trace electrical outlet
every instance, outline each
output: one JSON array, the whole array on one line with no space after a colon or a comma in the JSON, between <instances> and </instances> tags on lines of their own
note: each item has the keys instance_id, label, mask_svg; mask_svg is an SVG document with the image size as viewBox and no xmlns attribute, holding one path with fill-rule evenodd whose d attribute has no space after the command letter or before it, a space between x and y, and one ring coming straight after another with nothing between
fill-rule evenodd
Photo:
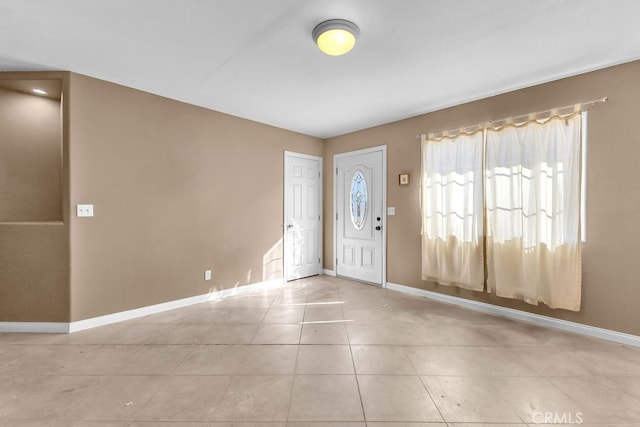
<instances>
[{"instance_id":1,"label":"electrical outlet","mask_svg":"<svg viewBox=\"0 0 640 427\"><path fill-rule=\"evenodd\" d=\"M77 217L93 217L94 215L93 204L78 204L77 207Z\"/></svg>"},{"instance_id":2,"label":"electrical outlet","mask_svg":"<svg viewBox=\"0 0 640 427\"><path fill-rule=\"evenodd\" d=\"M205 270L204 275L204 280L206 280L207 281L212 279L212 271L210 270Z\"/></svg>"}]
</instances>

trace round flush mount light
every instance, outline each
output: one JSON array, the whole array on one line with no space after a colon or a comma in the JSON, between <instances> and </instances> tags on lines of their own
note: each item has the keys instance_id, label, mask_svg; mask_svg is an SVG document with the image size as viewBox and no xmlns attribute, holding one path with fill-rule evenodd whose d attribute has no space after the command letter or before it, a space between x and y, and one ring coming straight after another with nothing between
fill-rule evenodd
<instances>
[{"instance_id":1,"label":"round flush mount light","mask_svg":"<svg viewBox=\"0 0 640 427\"><path fill-rule=\"evenodd\" d=\"M346 54L353 48L360 33L359 28L353 23L349 21L340 19L332 19L320 23L313 29L312 36L314 41L322 52L328 55L335 56Z\"/></svg>"}]
</instances>

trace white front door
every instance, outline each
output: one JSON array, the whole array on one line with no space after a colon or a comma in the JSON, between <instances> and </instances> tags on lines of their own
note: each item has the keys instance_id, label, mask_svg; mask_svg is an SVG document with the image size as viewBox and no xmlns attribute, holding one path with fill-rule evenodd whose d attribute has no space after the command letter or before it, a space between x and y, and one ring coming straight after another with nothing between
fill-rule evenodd
<instances>
[{"instance_id":1,"label":"white front door","mask_svg":"<svg viewBox=\"0 0 640 427\"><path fill-rule=\"evenodd\" d=\"M334 155L334 164L336 168L335 190L336 198L335 204L336 224L335 230L336 260L335 270L337 275L346 277L379 285L383 285L385 281L385 233L386 219L385 213L386 197L386 146Z\"/></svg>"},{"instance_id":2,"label":"white front door","mask_svg":"<svg viewBox=\"0 0 640 427\"><path fill-rule=\"evenodd\" d=\"M284 178L285 184L284 205L284 256L285 278L288 281L319 274L321 273L322 245L321 223L322 191L321 180L322 158L289 152L285 152L284 163L285 167Z\"/></svg>"}]
</instances>

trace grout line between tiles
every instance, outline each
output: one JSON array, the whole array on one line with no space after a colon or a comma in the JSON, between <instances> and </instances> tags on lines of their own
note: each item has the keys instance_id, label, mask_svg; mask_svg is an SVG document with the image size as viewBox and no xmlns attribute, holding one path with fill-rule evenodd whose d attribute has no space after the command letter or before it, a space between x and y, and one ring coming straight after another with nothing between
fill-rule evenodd
<instances>
[{"instance_id":1,"label":"grout line between tiles","mask_svg":"<svg viewBox=\"0 0 640 427\"><path fill-rule=\"evenodd\" d=\"M365 425L368 425L366 411L365 413L361 389L360 387L358 373L356 368L355 359L353 353L352 346L349 334L347 328L346 324L344 324L345 332L347 338L347 342L349 347L349 351L351 356L352 365L357 388L362 412ZM343 319L345 316L344 311L344 307L340 307L343 313Z\"/></svg>"},{"instance_id":2,"label":"grout line between tiles","mask_svg":"<svg viewBox=\"0 0 640 427\"><path fill-rule=\"evenodd\" d=\"M285 424L289 423L291 409L295 384L297 372L298 359L300 350L300 346L303 328L301 325L300 332L296 354L296 358L294 366L294 371L292 377L291 387L288 406L287 411L287 415ZM305 306L303 316L303 321L306 314L306 307L307 309L306 303L308 300L308 292L305 301Z\"/></svg>"}]
</instances>

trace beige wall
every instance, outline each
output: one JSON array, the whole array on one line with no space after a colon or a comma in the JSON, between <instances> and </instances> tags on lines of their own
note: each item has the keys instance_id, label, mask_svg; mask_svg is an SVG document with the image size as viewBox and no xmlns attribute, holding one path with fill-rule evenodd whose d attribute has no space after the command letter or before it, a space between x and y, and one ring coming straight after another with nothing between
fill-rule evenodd
<instances>
[{"instance_id":1,"label":"beige wall","mask_svg":"<svg viewBox=\"0 0 640 427\"><path fill-rule=\"evenodd\" d=\"M640 134L637 123L640 112L640 61L626 64L513 92L477 101L327 140L325 150L325 229L324 250L325 268L333 269L333 227L332 219L333 154L384 144L388 146L388 206L396 206L396 216L388 217L387 281L391 282L545 315L633 334L640 335L639 285L640 265L637 258L640 253L640 190L637 173L640 156ZM587 228L588 241L583 247L583 309L577 313L532 306L521 302L421 281L420 211L419 202L420 145L416 134L438 131L500 118L568 105L606 96L610 98L609 102L595 106L590 110L588 126ZM407 187L398 187L397 180L400 172L411 173L411 184Z\"/></svg>"},{"instance_id":2,"label":"beige wall","mask_svg":"<svg viewBox=\"0 0 640 427\"><path fill-rule=\"evenodd\" d=\"M68 322L70 317L69 280L68 175L66 118L67 114L63 114L63 123L60 127L60 102L13 92L2 92L0 98L11 100L11 108L2 112L7 117L11 117L11 123L6 125L11 131L0 130L2 144L38 144L26 157L20 149L1 152L25 167L39 168L31 171L12 170L10 194L18 188L25 193L23 199L13 198L2 199L3 210L12 221L0 222L0 321L45 322ZM63 100L68 96L68 73L58 72L12 72L0 74L0 84L30 86L26 81L37 80L55 88L63 87ZM67 112L68 104L62 101L63 110ZM38 181L38 185L29 185L32 180Z\"/></svg>"},{"instance_id":3,"label":"beige wall","mask_svg":"<svg viewBox=\"0 0 640 427\"><path fill-rule=\"evenodd\" d=\"M15 221L62 221L62 187L61 182L62 160L62 148L60 118L60 101L0 88L0 222Z\"/></svg>"},{"instance_id":4,"label":"beige wall","mask_svg":"<svg viewBox=\"0 0 640 427\"><path fill-rule=\"evenodd\" d=\"M321 140L185 104L72 73L70 122L71 206L80 203L94 203L95 217L71 219L71 308L73 321L281 277L280 269L282 254L281 244L283 212L283 151L288 150L321 156L324 148ZM213 269L213 281L204 281L204 269Z\"/></svg>"}]
</instances>

